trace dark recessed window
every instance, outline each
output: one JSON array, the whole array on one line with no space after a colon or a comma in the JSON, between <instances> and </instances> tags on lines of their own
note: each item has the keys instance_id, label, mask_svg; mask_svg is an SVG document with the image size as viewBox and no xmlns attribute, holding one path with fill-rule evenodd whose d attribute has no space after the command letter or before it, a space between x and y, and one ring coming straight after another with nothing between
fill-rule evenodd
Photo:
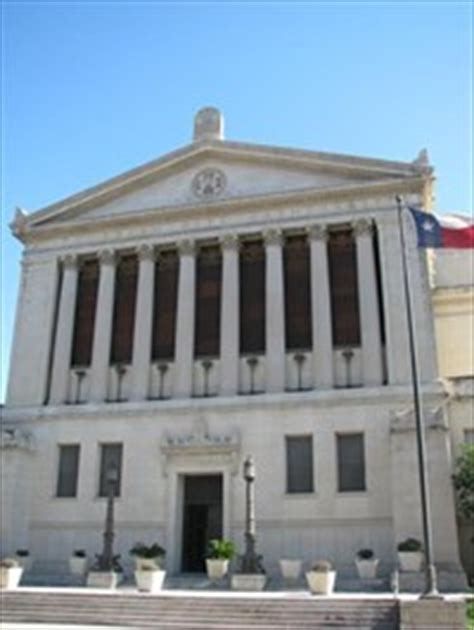
<instances>
[{"instance_id":1,"label":"dark recessed window","mask_svg":"<svg viewBox=\"0 0 474 630\"><path fill-rule=\"evenodd\" d=\"M122 462L122 455L123 447L121 443L101 444L100 480L99 483L99 497L106 497L108 494L108 471L112 470L116 471L115 492L116 497L120 496L121 486Z\"/></svg>"},{"instance_id":2,"label":"dark recessed window","mask_svg":"<svg viewBox=\"0 0 474 630\"><path fill-rule=\"evenodd\" d=\"M244 354L265 353L265 252L262 240L258 241L242 243L240 253L240 352Z\"/></svg>"},{"instance_id":3,"label":"dark recessed window","mask_svg":"<svg viewBox=\"0 0 474 630\"><path fill-rule=\"evenodd\" d=\"M97 298L99 275L99 262L95 259L86 261L82 265L79 272L75 311L74 326L71 360L71 365L79 367L88 367L91 362Z\"/></svg>"},{"instance_id":4,"label":"dark recessed window","mask_svg":"<svg viewBox=\"0 0 474 630\"><path fill-rule=\"evenodd\" d=\"M197 258L196 281L195 310L196 315L195 326L195 342L194 357L218 356L220 349L220 327L222 259L219 245L200 248Z\"/></svg>"},{"instance_id":5,"label":"dark recessed window","mask_svg":"<svg viewBox=\"0 0 474 630\"><path fill-rule=\"evenodd\" d=\"M308 493L314 491L313 472L313 447L312 436L286 436L286 451L287 473L287 493Z\"/></svg>"},{"instance_id":6,"label":"dark recessed window","mask_svg":"<svg viewBox=\"0 0 474 630\"><path fill-rule=\"evenodd\" d=\"M352 229L332 231L329 236L328 247L328 255L331 303L333 338L333 346L360 346L360 331L359 310L356 247Z\"/></svg>"},{"instance_id":7,"label":"dark recessed window","mask_svg":"<svg viewBox=\"0 0 474 630\"><path fill-rule=\"evenodd\" d=\"M161 252L156 262L155 267L154 305L153 324L152 360L170 360L174 359L177 298L179 263L177 252L173 250Z\"/></svg>"},{"instance_id":8,"label":"dark recessed window","mask_svg":"<svg viewBox=\"0 0 474 630\"><path fill-rule=\"evenodd\" d=\"M59 462L57 483L56 496L63 498L73 498L77 496L77 492L80 445L61 445L59 448Z\"/></svg>"},{"instance_id":9,"label":"dark recessed window","mask_svg":"<svg viewBox=\"0 0 474 630\"><path fill-rule=\"evenodd\" d=\"M341 434L337 435L337 451L338 473L338 489L340 492L353 491L366 491L365 468L364 445L364 437L362 433L353 433L351 434Z\"/></svg>"},{"instance_id":10,"label":"dark recessed window","mask_svg":"<svg viewBox=\"0 0 474 630\"><path fill-rule=\"evenodd\" d=\"M110 362L113 364L123 363L127 364L131 363L132 357L135 315L135 307L137 291L138 260L136 255L128 255L122 257L119 261L116 269L112 334Z\"/></svg>"},{"instance_id":11,"label":"dark recessed window","mask_svg":"<svg viewBox=\"0 0 474 630\"><path fill-rule=\"evenodd\" d=\"M310 349L312 345L311 314L310 271L310 252L306 236L291 236L286 239L283 252L284 256L285 307L286 350Z\"/></svg>"}]
</instances>

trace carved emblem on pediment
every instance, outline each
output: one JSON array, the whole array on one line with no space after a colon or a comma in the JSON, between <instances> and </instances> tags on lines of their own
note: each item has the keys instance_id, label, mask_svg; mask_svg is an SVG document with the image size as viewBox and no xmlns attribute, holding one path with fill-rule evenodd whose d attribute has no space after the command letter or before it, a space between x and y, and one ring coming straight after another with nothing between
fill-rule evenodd
<instances>
[{"instance_id":1,"label":"carved emblem on pediment","mask_svg":"<svg viewBox=\"0 0 474 630\"><path fill-rule=\"evenodd\" d=\"M199 172L194 178L192 182L192 190L197 197L204 199L211 199L217 197L224 191L226 184L226 178L223 172L218 169L212 168L208 168Z\"/></svg>"}]
</instances>

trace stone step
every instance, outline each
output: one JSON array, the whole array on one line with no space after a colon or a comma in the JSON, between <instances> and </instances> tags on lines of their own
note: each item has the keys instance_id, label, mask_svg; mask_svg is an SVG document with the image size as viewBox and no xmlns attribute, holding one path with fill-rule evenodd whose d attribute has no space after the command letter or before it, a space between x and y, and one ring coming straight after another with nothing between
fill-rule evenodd
<instances>
[{"instance_id":1,"label":"stone step","mask_svg":"<svg viewBox=\"0 0 474 630\"><path fill-rule=\"evenodd\" d=\"M209 595L199 597L138 594L71 592L46 592L19 590L2 593L2 618L3 622L57 624L61 623L78 624L99 623L103 625L115 626L195 629L201 628L220 629L258 628L262 630L273 628L302 629L318 628L335 629L396 630L398 626L398 604L393 600L344 600L307 598L221 597Z\"/></svg>"}]
</instances>

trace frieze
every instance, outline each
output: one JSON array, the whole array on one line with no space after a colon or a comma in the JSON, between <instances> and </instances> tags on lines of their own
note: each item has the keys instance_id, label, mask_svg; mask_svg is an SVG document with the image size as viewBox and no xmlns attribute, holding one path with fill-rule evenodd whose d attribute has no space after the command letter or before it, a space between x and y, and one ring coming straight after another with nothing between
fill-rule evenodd
<instances>
[{"instance_id":1,"label":"frieze","mask_svg":"<svg viewBox=\"0 0 474 630\"><path fill-rule=\"evenodd\" d=\"M29 451L31 452L35 450L35 445L32 433L26 430L17 428L2 428L0 440L0 449L16 449Z\"/></svg>"},{"instance_id":2,"label":"frieze","mask_svg":"<svg viewBox=\"0 0 474 630\"><path fill-rule=\"evenodd\" d=\"M237 461L240 450L240 437L236 431L218 433L210 431L206 420L201 417L195 421L190 431L185 433L166 433L163 437L161 443L161 451L164 457L164 474L166 475L170 457L176 456L184 456L188 457L199 456L225 456L229 458L233 474L237 473Z\"/></svg>"}]
</instances>

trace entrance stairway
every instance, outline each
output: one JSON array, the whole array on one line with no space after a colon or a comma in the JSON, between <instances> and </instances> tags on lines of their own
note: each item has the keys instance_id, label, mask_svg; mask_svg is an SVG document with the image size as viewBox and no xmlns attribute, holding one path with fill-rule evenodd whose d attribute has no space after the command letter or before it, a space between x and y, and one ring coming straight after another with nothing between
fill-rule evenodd
<instances>
[{"instance_id":1,"label":"entrance stairway","mask_svg":"<svg viewBox=\"0 0 474 630\"><path fill-rule=\"evenodd\" d=\"M155 595L119 592L90 592L77 589L31 589L1 592L1 622L26 623L89 625L97 624L111 627L154 628L161 630L217 630L274 629L301 630L311 629L324 630L399 630L399 606L395 600L388 598L373 599L325 598L315 598L308 595L271 597L240 595L227 596L220 594L193 595L176 593Z\"/></svg>"}]
</instances>

